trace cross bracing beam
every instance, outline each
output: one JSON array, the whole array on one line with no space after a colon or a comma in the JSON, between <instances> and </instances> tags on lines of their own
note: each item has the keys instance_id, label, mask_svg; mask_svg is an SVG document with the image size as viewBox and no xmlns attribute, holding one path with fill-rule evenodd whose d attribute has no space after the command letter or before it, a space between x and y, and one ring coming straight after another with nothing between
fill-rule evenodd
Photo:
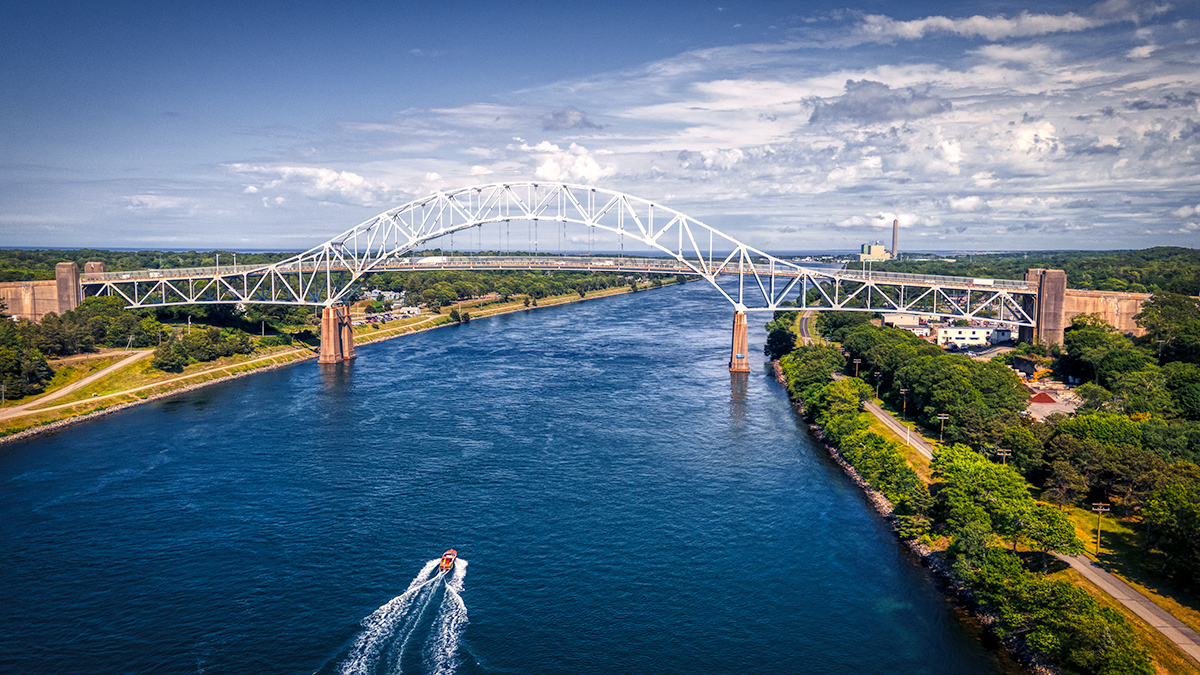
<instances>
[{"instance_id":1,"label":"cross bracing beam","mask_svg":"<svg viewBox=\"0 0 1200 675\"><path fill-rule=\"evenodd\" d=\"M437 193L380 214L292 258L269 265L121 272L87 275L81 280L86 295L120 295L132 308L181 304L252 303L330 306L342 302L364 276L383 271L430 269L547 269L682 274L703 278L739 311L774 311L790 299L807 309L913 313L962 318L991 318L1018 325L1034 325L1019 297L1037 294L1026 282L824 269L775 257L673 209L626 194L594 187L559 183L523 182L490 184ZM520 221L533 228L530 253L540 254L537 238L538 224L582 227L615 235L622 252L626 242L644 245L654 257L522 256L484 258L462 256L415 258L406 256L432 242L472 228L505 227Z\"/></svg>"}]
</instances>

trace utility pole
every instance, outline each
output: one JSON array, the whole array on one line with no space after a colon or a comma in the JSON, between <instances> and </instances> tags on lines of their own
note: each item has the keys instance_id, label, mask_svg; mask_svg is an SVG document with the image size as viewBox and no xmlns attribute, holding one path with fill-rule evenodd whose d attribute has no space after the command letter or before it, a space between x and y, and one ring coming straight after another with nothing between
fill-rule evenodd
<instances>
[{"instance_id":1,"label":"utility pole","mask_svg":"<svg viewBox=\"0 0 1200 675\"><path fill-rule=\"evenodd\" d=\"M876 392L876 398L878 399L880 396L880 392L881 384L882 380L880 371L876 371L875 376L877 381Z\"/></svg>"},{"instance_id":2,"label":"utility pole","mask_svg":"<svg viewBox=\"0 0 1200 675\"><path fill-rule=\"evenodd\" d=\"M859 372L859 364L861 363L861 359L854 359L853 362L855 366L855 376L857 379Z\"/></svg>"},{"instance_id":3,"label":"utility pole","mask_svg":"<svg viewBox=\"0 0 1200 675\"><path fill-rule=\"evenodd\" d=\"M944 428L944 422L948 419L949 415L945 413L937 414L937 419L941 422L941 426L939 434L939 443L943 442Z\"/></svg>"},{"instance_id":4,"label":"utility pole","mask_svg":"<svg viewBox=\"0 0 1200 675\"><path fill-rule=\"evenodd\" d=\"M6 384L0 384L0 407L6 405Z\"/></svg>"},{"instance_id":5,"label":"utility pole","mask_svg":"<svg viewBox=\"0 0 1200 675\"><path fill-rule=\"evenodd\" d=\"M906 396L909 390L908 388L902 388L898 391L902 394L903 400L902 415L904 420L906 421L906 404L907 398Z\"/></svg>"},{"instance_id":6,"label":"utility pole","mask_svg":"<svg viewBox=\"0 0 1200 675\"><path fill-rule=\"evenodd\" d=\"M997 448L994 453L1002 459L1002 464L1006 464L1006 458L1011 455L1011 449Z\"/></svg>"},{"instance_id":7,"label":"utility pole","mask_svg":"<svg viewBox=\"0 0 1200 675\"><path fill-rule=\"evenodd\" d=\"M1096 554L1099 558L1101 543L1101 522L1102 524L1101 514L1110 510L1110 505L1107 503L1093 503L1092 508L1097 514L1097 535Z\"/></svg>"}]
</instances>

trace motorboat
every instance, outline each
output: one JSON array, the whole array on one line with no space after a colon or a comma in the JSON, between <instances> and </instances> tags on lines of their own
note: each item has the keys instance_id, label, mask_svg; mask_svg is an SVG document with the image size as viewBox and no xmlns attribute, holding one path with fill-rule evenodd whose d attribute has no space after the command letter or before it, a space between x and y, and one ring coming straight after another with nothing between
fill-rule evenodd
<instances>
[{"instance_id":1,"label":"motorboat","mask_svg":"<svg viewBox=\"0 0 1200 675\"><path fill-rule=\"evenodd\" d=\"M441 558L439 565L439 569L443 571L449 570L454 566L457 555L456 550L450 549L445 552Z\"/></svg>"}]
</instances>

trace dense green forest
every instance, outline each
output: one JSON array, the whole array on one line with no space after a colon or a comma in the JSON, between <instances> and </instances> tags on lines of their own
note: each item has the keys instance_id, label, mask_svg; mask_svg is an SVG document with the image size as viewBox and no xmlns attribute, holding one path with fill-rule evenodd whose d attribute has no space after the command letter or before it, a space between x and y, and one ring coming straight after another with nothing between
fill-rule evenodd
<instances>
[{"instance_id":1,"label":"dense green forest","mask_svg":"<svg viewBox=\"0 0 1200 675\"><path fill-rule=\"evenodd\" d=\"M955 576L999 619L996 630L1002 637L1017 636L1069 672L1103 675L1150 675L1156 671L1149 653L1138 646L1133 629L1118 612L1102 607L1085 591L1064 581L1051 580L1045 575L1049 551L1075 555L1084 548L1065 512L1032 499L1025 477L1014 467L995 463L963 443L945 446L934 456L935 494L908 464L899 444L870 431L870 415L862 410L861 401L874 395L874 386L854 376L830 382L829 374L851 363L835 345L817 345L795 349L780 360L790 394L803 402L805 414L822 426L825 435L871 486L880 491L895 507L895 524L899 536L932 544L934 536L950 540L945 552ZM1015 549L1023 542L1034 556L1023 556ZM982 382L976 389L988 389Z\"/></svg>"},{"instance_id":2,"label":"dense green forest","mask_svg":"<svg viewBox=\"0 0 1200 675\"><path fill-rule=\"evenodd\" d=\"M1040 252L960 255L954 263L937 260L902 260L873 263L875 270L926 274L1009 279L1022 279L1026 270L1032 268L1062 269L1067 272L1068 287L1079 289L1150 293L1167 292L1193 296L1200 293L1200 250L1180 247L1157 247L1138 251L1090 252Z\"/></svg>"},{"instance_id":3,"label":"dense green forest","mask_svg":"<svg viewBox=\"0 0 1200 675\"><path fill-rule=\"evenodd\" d=\"M982 363L944 350L906 331L873 325L867 312L822 312L817 327L830 344L796 347L795 311L779 311L769 325L765 353L779 360L790 393L869 483L895 503L897 531L906 538L940 538L957 577L999 616L1001 635L1016 635L1072 673L1153 673L1154 668L1121 615L1101 607L1080 588L1045 578L1046 552L1077 553L1081 546L1061 508L1107 502L1118 517L1138 524L1139 565L1187 592L1200 593L1200 300L1163 292L1148 301L1136 319L1148 334L1131 340L1094 315L1075 316L1060 345L1021 345L1015 352L1043 360L1060 378L1078 378L1083 405L1072 415L1054 414L1041 422L1026 414L1028 391L1008 366L1011 354ZM935 453L932 489L917 481L898 444L872 433L859 401L877 395L946 444ZM1019 543L1042 555L1033 557L1016 551ZM1009 450L1007 463L997 463L997 449ZM840 371L848 377L831 383L829 373Z\"/></svg>"}]
</instances>

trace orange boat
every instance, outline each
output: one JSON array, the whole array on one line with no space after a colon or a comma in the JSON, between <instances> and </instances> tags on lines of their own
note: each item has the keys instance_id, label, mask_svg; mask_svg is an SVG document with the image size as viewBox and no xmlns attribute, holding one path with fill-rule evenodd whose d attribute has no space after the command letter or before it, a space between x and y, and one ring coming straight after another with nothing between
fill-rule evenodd
<instances>
[{"instance_id":1,"label":"orange boat","mask_svg":"<svg viewBox=\"0 0 1200 675\"><path fill-rule=\"evenodd\" d=\"M444 553L439 564L439 568L444 571L451 569L454 565L457 555L456 550L450 549Z\"/></svg>"}]
</instances>

